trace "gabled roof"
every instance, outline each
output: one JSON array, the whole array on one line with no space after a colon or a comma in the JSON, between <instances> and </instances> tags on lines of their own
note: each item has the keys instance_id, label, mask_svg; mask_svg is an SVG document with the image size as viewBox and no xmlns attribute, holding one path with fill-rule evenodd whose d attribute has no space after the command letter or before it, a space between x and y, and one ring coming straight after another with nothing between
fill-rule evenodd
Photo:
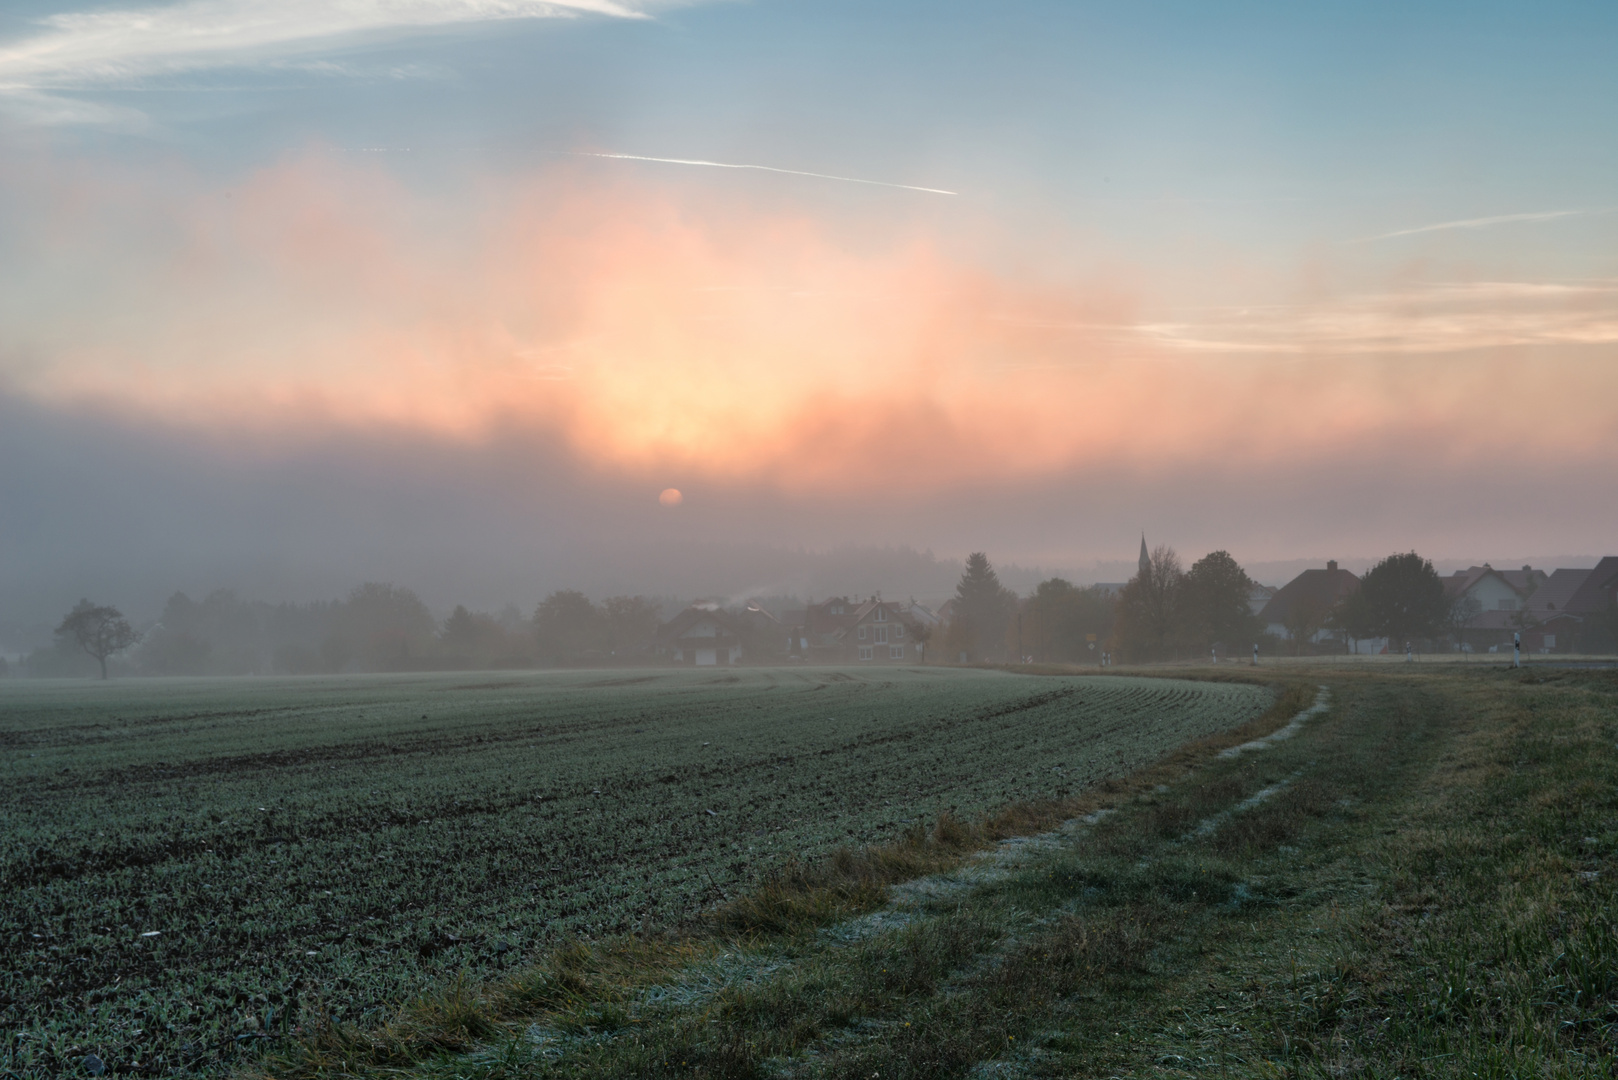
<instances>
[{"instance_id":1,"label":"gabled roof","mask_svg":"<svg viewBox=\"0 0 1618 1080\"><path fill-rule=\"evenodd\" d=\"M1606 611L1618 594L1618 556L1607 556L1601 560L1567 601L1566 610L1576 614L1598 614Z\"/></svg>"},{"instance_id":2,"label":"gabled roof","mask_svg":"<svg viewBox=\"0 0 1618 1080\"><path fill-rule=\"evenodd\" d=\"M1316 607L1322 615L1336 605L1340 599L1358 590L1360 580L1352 572L1338 568L1335 562L1330 562L1327 568L1306 570L1276 592L1258 615L1265 623L1284 625L1295 604L1309 604Z\"/></svg>"},{"instance_id":3,"label":"gabled roof","mask_svg":"<svg viewBox=\"0 0 1618 1080\"><path fill-rule=\"evenodd\" d=\"M863 603L856 609L853 620L854 626L871 618L879 607L888 610L892 622L903 622L913 627L922 625L920 620L907 612L905 603L894 601L881 601L874 598Z\"/></svg>"},{"instance_id":4,"label":"gabled roof","mask_svg":"<svg viewBox=\"0 0 1618 1080\"><path fill-rule=\"evenodd\" d=\"M663 640L675 640L682 636L691 628L704 621L710 621L729 634L740 636L744 629L737 619L722 609L698 606L694 605L683 610L659 629L658 637Z\"/></svg>"},{"instance_id":5,"label":"gabled roof","mask_svg":"<svg viewBox=\"0 0 1618 1080\"><path fill-rule=\"evenodd\" d=\"M1520 596L1527 598L1548 580L1548 576L1543 570L1536 570L1528 566L1524 566L1519 570L1496 571Z\"/></svg>"},{"instance_id":6,"label":"gabled roof","mask_svg":"<svg viewBox=\"0 0 1618 1080\"><path fill-rule=\"evenodd\" d=\"M806 633L813 635L833 634L852 626L855 620L854 613L859 605L845 597L833 597L819 604L809 604L804 612L803 627ZM833 607L843 608L839 615L832 612Z\"/></svg>"},{"instance_id":7,"label":"gabled roof","mask_svg":"<svg viewBox=\"0 0 1618 1080\"><path fill-rule=\"evenodd\" d=\"M1576 569L1556 569L1545 583L1532 594L1527 603L1527 610L1536 617L1542 619L1564 612L1568 602L1593 572L1592 568Z\"/></svg>"},{"instance_id":8,"label":"gabled roof","mask_svg":"<svg viewBox=\"0 0 1618 1080\"><path fill-rule=\"evenodd\" d=\"M748 601L745 610L747 615L773 625L782 625L782 620L755 601Z\"/></svg>"},{"instance_id":9,"label":"gabled roof","mask_svg":"<svg viewBox=\"0 0 1618 1080\"><path fill-rule=\"evenodd\" d=\"M1453 598L1463 595L1470 591L1482 578L1493 574L1492 569L1486 566L1474 566L1462 571L1457 571L1442 580L1446 594Z\"/></svg>"},{"instance_id":10,"label":"gabled roof","mask_svg":"<svg viewBox=\"0 0 1618 1080\"><path fill-rule=\"evenodd\" d=\"M1488 577L1497 578L1520 597L1526 598L1543 585L1547 579L1545 572L1526 566L1519 570L1498 570L1486 563L1480 566L1473 566L1463 571L1457 571L1443 581L1447 594L1453 597L1464 596L1477 586L1479 582Z\"/></svg>"},{"instance_id":11,"label":"gabled roof","mask_svg":"<svg viewBox=\"0 0 1618 1080\"><path fill-rule=\"evenodd\" d=\"M941 621L939 615L925 605L912 601L906 608L906 614L920 625L935 626Z\"/></svg>"}]
</instances>

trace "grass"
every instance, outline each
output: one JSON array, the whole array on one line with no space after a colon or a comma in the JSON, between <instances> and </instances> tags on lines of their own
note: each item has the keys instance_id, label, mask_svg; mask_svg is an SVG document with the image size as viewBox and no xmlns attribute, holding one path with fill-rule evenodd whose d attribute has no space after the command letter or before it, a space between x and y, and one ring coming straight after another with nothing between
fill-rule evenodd
<instances>
[{"instance_id":1,"label":"grass","mask_svg":"<svg viewBox=\"0 0 1618 1080\"><path fill-rule=\"evenodd\" d=\"M1440 665L1407 669L1288 665L1286 672L1328 684L1332 706L1289 739L1227 757L1217 752L1253 731L1188 747L1104 791L1023 805L1006 819L941 820L893 845L813 864L676 932L575 945L511 980L416 1003L391 1030L401 1053L374 1055L358 1031L326 1031L274 1065L278 1077L405 1074L428 1078L697 1076L704 1077L1172 1076L1223 1077L1608 1077L1618 1062L1618 864L1618 677L1613 672ZM1009 836L1043 831L1040 843L995 844Z\"/></svg>"}]
</instances>

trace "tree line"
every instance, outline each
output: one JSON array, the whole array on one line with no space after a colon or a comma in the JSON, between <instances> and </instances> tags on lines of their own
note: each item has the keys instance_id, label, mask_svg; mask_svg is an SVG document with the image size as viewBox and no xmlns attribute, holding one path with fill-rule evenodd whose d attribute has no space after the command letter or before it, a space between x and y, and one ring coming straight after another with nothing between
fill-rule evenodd
<instances>
[{"instance_id":1,"label":"tree line","mask_svg":"<svg viewBox=\"0 0 1618 1080\"><path fill-rule=\"evenodd\" d=\"M1099 663L1104 652L1124 662L1144 662L1206 653L1210 647L1249 648L1263 630L1247 602L1255 583L1226 551L1216 551L1200 559L1185 572L1172 548L1158 547L1147 565L1117 593L1100 586L1080 587L1058 576L1042 581L1024 598L1002 585L984 552L970 554L954 596L953 615L941 638L946 660L1001 661L1023 658L1056 663Z\"/></svg>"},{"instance_id":2,"label":"tree line","mask_svg":"<svg viewBox=\"0 0 1618 1080\"><path fill-rule=\"evenodd\" d=\"M1256 583L1226 550L1210 552L1185 570L1172 547L1158 546L1138 573L1116 593L1098 586L1078 587L1057 576L1042 582L1025 598L1001 585L985 553L969 555L954 598L954 616L940 637L946 661L1008 661L1020 658L1059 663L1099 662L1103 653L1129 663L1248 653L1256 646L1266 653L1346 651L1357 641L1386 638L1396 652L1408 645L1420 652L1461 645L1466 629L1481 613L1474 598L1450 596L1432 562L1414 552L1392 554L1376 563L1359 581L1358 587L1335 601L1304 597L1289 605L1281 636L1269 632L1250 602ZM1617 608L1597 630L1618 641Z\"/></svg>"},{"instance_id":3,"label":"tree line","mask_svg":"<svg viewBox=\"0 0 1618 1080\"><path fill-rule=\"evenodd\" d=\"M23 658L23 671L38 675L107 674L109 660L121 653L129 671L153 674L288 674L626 664L652 659L659 627L681 605L643 596L614 596L598 604L576 590L553 591L526 617L513 605L493 615L458 606L441 624L414 591L388 584L366 583L340 601L274 605L219 590L196 602L181 592L170 598L160 619L142 635L114 608L81 601L57 627L55 643ZM1130 663L1265 651L1345 650L1351 641L1386 638L1396 650L1458 644L1479 612L1474 600L1449 596L1431 561L1413 552L1390 555L1368 570L1356 589L1334 602L1292 603L1285 620L1286 639L1269 633L1249 603L1256 583L1224 549L1208 553L1185 570L1172 547L1159 546L1120 591L1049 577L1024 597L1003 585L983 551L968 556L944 624L922 630L930 661L1099 663L1104 655ZM743 610L734 613L749 662L785 660L788 628ZM1597 630L1618 641L1617 608Z\"/></svg>"},{"instance_id":4,"label":"tree line","mask_svg":"<svg viewBox=\"0 0 1618 1080\"><path fill-rule=\"evenodd\" d=\"M179 591L168 600L159 619L140 633L117 608L81 600L58 625L53 643L22 658L20 669L30 675L108 674L109 661L132 673L173 675L322 674L345 672L509 668L629 662L650 656L668 603L646 596L616 596L598 605L577 591L554 591L527 617L510 604L500 613L475 612L460 604L441 623L413 590L384 583L365 583L339 601L273 604L243 599L227 589L213 592L198 601Z\"/></svg>"}]
</instances>

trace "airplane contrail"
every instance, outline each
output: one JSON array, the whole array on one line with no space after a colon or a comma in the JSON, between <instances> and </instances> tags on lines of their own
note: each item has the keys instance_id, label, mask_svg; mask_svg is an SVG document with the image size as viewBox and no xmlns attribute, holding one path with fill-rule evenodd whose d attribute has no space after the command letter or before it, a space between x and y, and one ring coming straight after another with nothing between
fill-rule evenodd
<instances>
[{"instance_id":1,"label":"airplane contrail","mask_svg":"<svg viewBox=\"0 0 1618 1080\"><path fill-rule=\"evenodd\" d=\"M1353 243L1364 243L1436 231L1458 229L1476 229L1502 224L1547 221L1570 216L1575 216L1592 212L1585 210L1561 210L1510 214L1446 222L1394 231L1358 239Z\"/></svg>"},{"instance_id":2,"label":"airplane contrail","mask_svg":"<svg viewBox=\"0 0 1618 1080\"><path fill-rule=\"evenodd\" d=\"M727 163L693 159L681 159L614 153L576 151L566 153L576 156L586 156L609 159L639 161L730 169L753 170L855 183L952 196L959 192L927 187L886 182L759 165Z\"/></svg>"}]
</instances>

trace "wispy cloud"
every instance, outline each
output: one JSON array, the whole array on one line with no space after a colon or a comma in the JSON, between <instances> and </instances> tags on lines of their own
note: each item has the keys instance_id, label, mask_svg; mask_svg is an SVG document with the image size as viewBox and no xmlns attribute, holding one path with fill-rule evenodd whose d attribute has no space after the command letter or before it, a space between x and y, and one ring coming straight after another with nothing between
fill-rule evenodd
<instances>
[{"instance_id":1,"label":"wispy cloud","mask_svg":"<svg viewBox=\"0 0 1618 1080\"><path fill-rule=\"evenodd\" d=\"M1541 222L1590 213L1601 213L1606 211L1570 210L1517 213L1451 221L1388 232L1351 241L1355 243L1365 243L1432 232L1451 230L1472 230L1507 224Z\"/></svg>"},{"instance_id":2,"label":"wispy cloud","mask_svg":"<svg viewBox=\"0 0 1618 1080\"><path fill-rule=\"evenodd\" d=\"M243 64L255 64L371 38L426 31L458 24L589 15L627 19L646 18L648 10L666 0L190 0L172 5L62 13L41 19L38 32L0 43L0 94L20 100L51 91L100 88L135 83L150 77ZM37 107L31 110L41 120L61 122L93 118L98 114Z\"/></svg>"},{"instance_id":3,"label":"wispy cloud","mask_svg":"<svg viewBox=\"0 0 1618 1080\"><path fill-rule=\"evenodd\" d=\"M1181 352L1317 357L1326 355L1439 354L1500 347L1610 345L1618 342L1618 281L1575 283L1486 282L1427 285L1396 292L1359 295L1315 304L1212 309L1187 320L1118 327L1123 340L1140 340Z\"/></svg>"},{"instance_id":4,"label":"wispy cloud","mask_svg":"<svg viewBox=\"0 0 1618 1080\"><path fill-rule=\"evenodd\" d=\"M724 163L697 159L681 159L601 152L568 152L576 156L582 156L611 159L740 170L752 170L892 188L944 195L957 195L957 192L943 189L858 178L753 164Z\"/></svg>"}]
</instances>

